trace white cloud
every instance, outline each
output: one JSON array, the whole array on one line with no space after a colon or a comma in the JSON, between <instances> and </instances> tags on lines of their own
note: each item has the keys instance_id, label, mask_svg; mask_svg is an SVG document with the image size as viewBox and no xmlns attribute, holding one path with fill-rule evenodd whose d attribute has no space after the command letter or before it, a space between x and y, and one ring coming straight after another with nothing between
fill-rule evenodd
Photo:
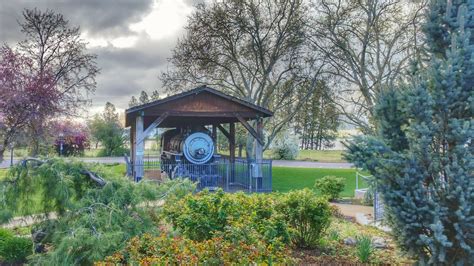
<instances>
[{"instance_id":1,"label":"white cloud","mask_svg":"<svg viewBox=\"0 0 474 266\"><path fill-rule=\"evenodd\" d=\"M103 37L93 36L87 32L83 32L83 37L89 42L88 47L92 48L97 47L106 47L110 45L116 48L129 48L135 46L140 39L139 36L144 34L152 40L161 40L175 37L177 32L182 30L186 23L187 16L189 16L193 10L193 8L185 3L184 0L155 0L150 13L142 18L139 22L129 25L128 28L130 30L129 34L121 36L115 36Z\"/></svg>"},{"instance_id":2,"label":"white cloud","mask_svg":"<svg viewBox=\"0 0 474 266\"><path fill-rule=\"evenodd\" d=\"M155 0L152 11L145 17L140 22L130 25L130 30L137 32L145 32L154 40L160 40L174 35L183 28L186 22L186 18L193 10L193 8L189 6L182 0Z\"/></svg>"}]
</instances>

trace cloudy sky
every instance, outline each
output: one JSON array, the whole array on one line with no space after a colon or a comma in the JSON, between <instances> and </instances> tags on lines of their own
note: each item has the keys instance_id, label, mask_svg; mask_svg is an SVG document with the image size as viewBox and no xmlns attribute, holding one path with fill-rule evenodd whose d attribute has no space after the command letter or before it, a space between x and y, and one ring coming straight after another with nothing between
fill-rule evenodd
<instances>
[{"instance_id":1,"label":"cloudy sky","mask_svg":"<svg viewBox=\"0 0 474 266\"><path fill-rule=\"evenodd\" d=\"M100 111L108 100L113 103L120 109L126 108L131 95L138 95L141 90L151 91L162 88L158 77L161 71L167 69L167 61L177 40L183 33L183 28L194 7L201 0L0 0L0 43L5 43L13 45L24 37L20 31L17 21L21 20L21 12L25 8L51 9L64 15L69 20L71 25L80 26L83 37L88 43L88 50L98 55L98 64L102 71L97 78L97 87L96 92L92 99L91 113Z\"/></svg>"}]
</instances>

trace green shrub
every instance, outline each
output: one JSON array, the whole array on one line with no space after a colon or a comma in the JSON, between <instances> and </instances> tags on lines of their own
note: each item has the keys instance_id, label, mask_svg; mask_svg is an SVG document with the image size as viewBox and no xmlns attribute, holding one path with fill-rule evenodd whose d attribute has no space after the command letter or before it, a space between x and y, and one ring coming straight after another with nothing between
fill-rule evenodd
<instances>
[{"instance_id":1,"label":"green shrub","mask_svg":"<svg viewBox=\"0 0 474 266\"><path fill-rule=\"evenodd\" d=\"M26 261L26 257L32 254L32 248L33 244L31 239L27 238L20 237L16 237L7 237L0 241L0 258L9 263L21 263Z\"/></svg>"},{"instance_id":2,"label":"green shrub","mask_svg":"<svg viewBox=\"0 0 474 266\"><path fill-rule=\"evenodd\" d=\"M275 197L269 194L262 195L256 194L248 195L241 193L229 194L219 190L214 193L207 191L203 191L194 195L188 195L178 202L171 202L166 204L163 213L164 217L181 233L185 236L193 240L200 241L209 239L218 236L230 239L239 239L247 242L257 238L262 238L270 242L276 241L289 242L290 239L287 226L279 213L275 211Z\"/></svg>"},{"instance_id":3,"label":"green shrub","mask_svg":"<svg viewBox=\"0 0 474 266\"><path fill-rule=\"evenodd\" d=\"M155 237L149 234L144 234L143 236L133 238L122 252L118 252L111 256L107 257L105 263L99 263L99 265L116 265L120 264L129 265L251 265L256 264L271 265L272 263L287 264L295 263L291 258L289 250L281 247L268 247L266 243L260 240L255 243L249 244L238 241L232 241L217 237L202 241L196 241L181 237L173 237L165 234Z\"/></svg>"},{"instance_id":4,"label":"green shrub","mask_svg":"<svg viewBox=\"0 0 474 266\"><path fill-rule=\"evenodd\" d=\"M357 255L359 259L362 263L366 263L369 262L371 254L373 253L373 248L370 237L364 235L360 237L357 237L357 242L356 247L357 251Z\"/></svg>"},{"instance_id":5,"label":"green shrub","mask_svg":"<svg viewBox=\"0 0 474 266\"><path fill-rule=\"evenodd\" d=\"M295 244L300 247L307 247L316 245L321 237L322 233L327 229L330 223L331 210L326 199L317 197L314 192L308 189L289 192L282 197L278 210L282 212L287 222L293 230L292 236Z\"/></svg>"},{"instance_id":6,"label":"green shrub","mask_svg":"<svg viewBox=\"0 0 474 266\"><path fill-rule=\"evenodd\" d=\"M330 199L328 200L333 200L339 198L340 193L344 190L345 185L345 181L344 178L340 177L332 176L324 176L323 178L316 180L315 184L315 188L319 191L320 191L322 195L326 196Z\"/></svg>"}]
</instances>

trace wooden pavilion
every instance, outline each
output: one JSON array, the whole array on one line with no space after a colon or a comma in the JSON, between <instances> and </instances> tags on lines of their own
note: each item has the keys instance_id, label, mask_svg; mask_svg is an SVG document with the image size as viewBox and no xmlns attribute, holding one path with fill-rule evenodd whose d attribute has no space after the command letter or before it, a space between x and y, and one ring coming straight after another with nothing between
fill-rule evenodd
<instances>
[{"instance_id":1,"label":"wooden pavilion","mask_svg":"<svg viewBox=\"0 0 474 266\"><path fill-rule=\"evenodd\" d=\"M263 160L263 147L264 143L263 134L263 118L271 117L273 113L267 109L251 103L228 95L206 86L202 86L191 90L162 99L138 106L130 108L126 110L126 126L131 128L130 135L131 151L132 173L135 180L140 180L144 175L143 162L144 158L144 139L156 128L172 128L184 126L206 126L211 129L213 141L217 144L217 128L228 138L230 155L229 158L230 163L235 163L235 123L241 123L255 139L254 160L257 162ZM255 128L248 122L254 120ZM228 130L223 126L229 123Z\"/></svg>"}]
</instances>

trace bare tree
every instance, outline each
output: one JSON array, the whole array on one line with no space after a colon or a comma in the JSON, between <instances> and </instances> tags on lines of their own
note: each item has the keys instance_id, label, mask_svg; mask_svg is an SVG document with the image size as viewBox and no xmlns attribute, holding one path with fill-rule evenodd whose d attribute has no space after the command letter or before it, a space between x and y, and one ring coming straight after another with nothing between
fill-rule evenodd
<instances>
[{"instance_id":1,"label":"bare tree","mask_svg":"<svg viewBox=\"0 0 474 266\"><path fill-rule=\"evenodd\" d=\"M251 102L273 110L276 118L266 122L273 125L267 127L266 142L265 148L267 148L278 132L290 121L307 97L296 92L304 87L302 84L310 80L313 85L307 92L309 96L316 88L316 81L322 68L322 62L316 59L314 53L306 46L306 8L301 0L246 0L242 1L219 1L207 5L203 4L198 6L196 11L189 19L184 38L179 41L170 60L172 68L162 75L162 81L169 90L182 90L199 85L206 84Z\"/></svg>"},{"instance_id":2,"label":"bare tree","mask_svg":"<svg viewBox=\"0 0 474 266\"><path fill-rule=\"evenodd\" d=\"M20 24L21 30L27 37L17 45L21 52L33 60L33 69L41 74L46 70L52 71L54 79L54 85L58 87L61 92L59 100L61 108L60 109L61 114L72 115L83 106L88 103L88 98L89 94L94 92L96 86L95 77L99 71L95 61L97 56L86 52L86 43L80 37L79 27L70 26L68 22L61 14L57 14L50 10L43 12L36 9L30 10L26 9L23 13L23 20ZM45 121L36 119L31 121L30 128L33 140L33 154L37 153L39 143L38 138L41 137L42 126Z\"/></svg>"},{"instance_id":3,"label":"bare tree","mask_svg":"<svg viewBox=\"0 0 474 266\"><path fill-rule=\"evenodd\" d=\"M310 40L314 48L326 56L330 66L325 71L334 78L332 85L338 89L338 96L334 99L340 111L344 115L348 122L357 126L367 133L373 130L370 120L373 114L374 98L385 86L390 86L402 77L418 48L417 37L419 30L416 26L418 21L422 18L422 11L425 5L424 1L396 0L313 0L311 7L313 18L311 24Z\"/></svg>"}]
</instances>

